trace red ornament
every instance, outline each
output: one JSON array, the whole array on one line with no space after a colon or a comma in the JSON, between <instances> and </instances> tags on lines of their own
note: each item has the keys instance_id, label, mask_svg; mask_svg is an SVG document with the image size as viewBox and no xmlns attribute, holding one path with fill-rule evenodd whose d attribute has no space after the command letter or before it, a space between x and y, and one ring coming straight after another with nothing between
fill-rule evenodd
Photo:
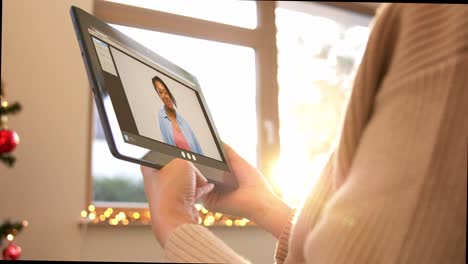
<instances>
[{"instance_id":1,"label":"red ornament","mask_svg":"<svg viewBox=\"0 0 468 264\"><path fill-rule=\"evenodd\" d=\"M18 134L15 131L3 129L1 130L0 131L0 154L3 153L7 153L12 151L19 143L19 138Z\"/></svg>"},{"instance_id":2,"label":"red ornament","mask_svg":"<svg viewBox=\"0 0 468 264\"><path fill-rule=\"evenodd\" d=\"M21 247L12 243L10 243L7 248L6 247L3 251L3 259L6 260L14 260L18 259L21 255L21 251L22 251Z\"/></svg>"}]
</instances>

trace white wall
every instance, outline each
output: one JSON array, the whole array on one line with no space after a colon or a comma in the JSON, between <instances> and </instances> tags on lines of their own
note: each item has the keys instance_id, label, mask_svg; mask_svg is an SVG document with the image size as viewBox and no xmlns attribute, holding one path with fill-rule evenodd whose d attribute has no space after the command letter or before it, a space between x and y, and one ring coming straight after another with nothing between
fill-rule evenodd
<instances>
[{"instance_id":1,"label":"white wall","mask_svg":"<svg viewBox=\"0 0 468 264\"><path fill-rule=\"evenodd\" d=\"M90 151L89 141L91 97L87 79L69 15L70 4L78 6L88 11L92 10L93 0L4 0L2 22L2 64L1 71L6 91L6 99L11 102L19 101L24 109L18 114L10 117L9 127L18 132L21 142L13 154L18 158L15 167L11 170L0 163L0 221L10 218L14 220L27 219L31 225L18 235L14 242L23 248L22 260L89 260L112 261L163 261L162 252L154 238L149 227L105 227L89 226L83 229L78 223L80 210L85 210L86 178L89 173ZM275 241L272 236L257 228L227 228L217 227L211 229L237 251L256 263L268 263L273 261Z\"/></svg>"}]
</instances>

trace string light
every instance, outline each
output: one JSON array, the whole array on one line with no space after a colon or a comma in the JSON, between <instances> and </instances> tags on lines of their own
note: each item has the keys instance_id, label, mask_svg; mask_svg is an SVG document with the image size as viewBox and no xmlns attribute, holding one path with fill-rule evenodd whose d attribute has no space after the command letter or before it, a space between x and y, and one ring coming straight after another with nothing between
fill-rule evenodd
<instances>
[{"instance_id":1,"label":"string light","mask_svg":"<svg viewBox=\"0 0 468 264\"><path fill-rule=\"evenodd\" d=\"M128 225L151 225L151 215L149 209L133 209L117 210L109 207L105 208L97 207L91 204L87 209L80 212L81 217L88 223L114 226L121 225L127 226ZM212 212L205 208L200 204L195 204L195 207L199 215L198 218L198 223L205 226L224 226L231 227L233 226L240 227L248 226L256 224L245 218L235 217L216 212ZM23 225L27 225L26 221Z\"/></svg>"},{"instance_id":2,"label":"string light","mask_svg":"<svg viewBox=\"0 0 468 264\"><path fill-rule=\"evenodd\" d=\"M244 219L240 219L242 220L239 220L239 225L241 226L245 226L246 225L246 221L245 223Z\"/></svg>"},{"instance_id":3,"label":"string light","mask_svg":"<svg viewBox=\"0 0 468 264\"><path fill-rule=\"evenodd\" d=\"M7 238L8 241L13 241L14 237L12 234L8 234L6 238Z\"/></svg>"},{"instance_id":4,"label":"string light","mask_svg":"<svg viewBox=\"0 0 468 264\"><path fill-rule=\"evenodd\" d=\"M125 213L121 211L121 213L120 211L118 215L120 216L120 219L126 219L126 214Z\"/></svg>"},{"instance_id":5,"label":"string light","mask_svg":"<svg viewBox=\"0 0 468 264\"><path fill-rule=\"evenodd\" d=\"M83 210L82 212L81 210L81 216L83 217L87 217L87 212Z\"/></svg>"},{"instance_id":6,"label":"string light","mask_svg":"<svg viewBox=\"0 0 468 264\"><path fill-rule=\"evenodd\" d=\"M214 217L212 216L208 216L204 219L203 223L205 226L209 226L213 225L214 221Z\"/></svg>"},{"instance_id":7,"label":"string light","mask_svg":"<svg viewBox=\"0 0 468 264\"><path fill-rule=\"evenodd\" d=\"M215 213L215 215L214 215L216 220L218 220L224 215L220 213Z\"/></svg>"},{"instance_id":8,"label":"string light","mask_svg":"<svg viewBox=\"0 0 468 264\"><path fill-rule=\"evenodd\" d=\"M105 211L104 214L105 217L108 218L110 217L111 213L109 211Z\"/></svg>"},{"instance_id":9,"label":"string light","mask_svg":"<svg viewBox=\"0 0 468 264\"><path fill-rule=\"evenodd\" d=\"M7 101L3 101L2 104L2 106L6 108L8 106L8 102Z\"/></svg>"},{"instance_id":10,"label":"string light","mask_svg":"<svg viewBox=\"0 0 468 264\"><path fill-rule=\"evenodd\" d=\"M138 220L140 218L140 214L138 212L134 212L133 214L133 218L136 220Z\"/></svg>"},{"instance_id":11,"label":"string light","mask_svg":"<svg viewBox=\"0 0 468 264\"><path fill-rule=\"evenodd\" d=\"M90 213L88 217L89 217L90 220L94 220L96 215L94 213Z\"/></svg>"},{"instance_id":12,"label":"string light","mask_svg":"<svg viewBox=\"0 0 468 264\"><path fill-rule=\"evenodd\" d=\"M115 217L116 220L119 221L123 219L124 219L125 215L123 212L119 212Z\"/></svg>"}]
</instances>

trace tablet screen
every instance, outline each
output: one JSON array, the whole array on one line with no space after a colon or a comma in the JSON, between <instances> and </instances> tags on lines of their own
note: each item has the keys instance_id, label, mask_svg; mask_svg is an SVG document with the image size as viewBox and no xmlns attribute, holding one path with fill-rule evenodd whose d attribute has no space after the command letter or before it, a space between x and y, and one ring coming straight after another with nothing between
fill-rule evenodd
<instances>
[{"instance_id":1,"label":"tablet screen","mask_svg":"<svg viewBox=\"0 0 468 264\"><path fill-rule=\"evenodd\" d=\"M103 75L124 141L129 144L148 148L148 139L171 147L178 150L182 156L195 161L205 158L223 161L211 127L209 123L198 92L189 86L194 85L184 80L176 78L164 72L164 69L155 67L129 51L115 44L92 35L93 42L102 71Z\"/></svg>"}]
</instances>

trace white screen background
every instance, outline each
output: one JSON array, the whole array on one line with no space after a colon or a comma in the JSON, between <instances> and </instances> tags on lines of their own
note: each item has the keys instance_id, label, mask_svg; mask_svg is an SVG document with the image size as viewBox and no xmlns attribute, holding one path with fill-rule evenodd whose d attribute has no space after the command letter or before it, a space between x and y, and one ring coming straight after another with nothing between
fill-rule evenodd
<instances>
[{"instance_id":1,"label":"white screen background","mask_svg":"<svg viewBox=\"0 0 468 264\"><path fill-rule=\"evenodd\" d=\"M199 142L205 156L220 160L221 158L216 145L194 91L173 80L119 51L111 47L111 51L115 61L136 125L140 135L163 142L159 127L158 114L159 110L164 106L152 84L152 79L155 75L159 77L166 83L177 102L177 112L187 121L194 132Z\"/></svg>"}]
</instances>

